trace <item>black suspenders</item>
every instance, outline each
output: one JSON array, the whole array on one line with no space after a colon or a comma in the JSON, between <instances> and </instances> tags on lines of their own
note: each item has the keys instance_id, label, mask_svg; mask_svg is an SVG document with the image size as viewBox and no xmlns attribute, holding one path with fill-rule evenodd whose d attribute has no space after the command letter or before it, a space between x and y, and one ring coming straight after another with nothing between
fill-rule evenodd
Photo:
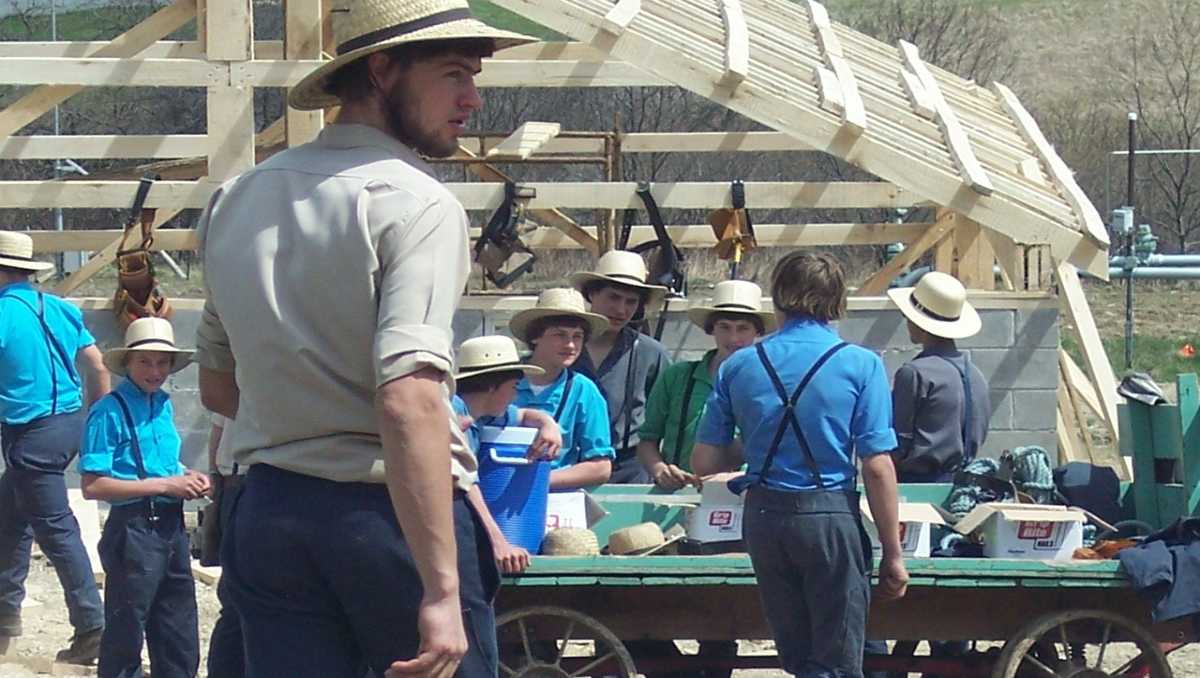
<instances>
[{"instance_id":1,"label":"black suspenders","mask_svg":"<svg viewBox=\"0 0 1200 678\"><path fill-rule=\"evenodd\" d=\"M565 409L568 398L573 384L574 372L568 368L567 373L567 377L560 402L553 417L556 423L560 421Z\"/></svg>"},{"instance_id":2,"label":"black suspenders","mask_svg":"<svg viewBox=\"0 0 1200 678\"><path fill-rule=\"evenodd\" d=\"M791 428L804 454L815 483L822 491L825 487L818 463L807 442L795 413L796 404L813 377L832 356L849 344L840 341L822 354L804 376L790 397L776 370L768 358L762 344L756 344L756 352L774 387L784 407L779 426L754 484L764 484L782 440L788 428Z\"/></svg>"},{"instance_id":3,"label":"black suspenders","mask_svg":"<svg viewBox=\"0 0 1200 678\"><path fill-rule=\"evenodd\" d=\"M688 409L696 380L696 372L705 362L701 360L693 364L692 368L688 373L687 380L683 396L682 405L680 412L680 417L671 464L678 466L681 458L684 435L688 422Z\"/></svg>"},{"instance_id":4,"label":"black suspenders","mask_svg":"<svg viewBox=\"0 0 1200 678\"><path fill-rule=\"evenodd\" d=\"M131 412L124 398L114 390L111 394L115 399L122 411L126 425L130 433L132 454L133 454L139 480L144 480L149 476L147 474L136 428ZM145 500L149 509L149 520L154 521L158 520L153 497L147 497Z\"/></svg>"},{"instance_id":5,"label":"black suspenders","mask_svg":"<svg viewBox=\"0 0 1200 678\"><path fill-rule=\"evenodd\" d=\"M938 356L953 367L959 374L962 381L962 386L964 394L964 410L961 428L961 434L963 449L963 465L973 460L976 452L972 444L977 448L978 442L973 440L974 431L973 420L973 397L970 379L970 360L966 353L962 353L964 361L964 367L960 367L957 363L944 356Z\"/></svg>"}]
</instances>

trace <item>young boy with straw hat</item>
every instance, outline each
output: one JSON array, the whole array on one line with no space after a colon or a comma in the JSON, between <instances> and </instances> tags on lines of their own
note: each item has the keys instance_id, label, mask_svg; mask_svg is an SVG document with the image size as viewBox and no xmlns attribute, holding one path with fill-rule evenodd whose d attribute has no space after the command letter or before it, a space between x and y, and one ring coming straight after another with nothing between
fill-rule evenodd
<instances>
[{"instance_id":1,"label":"young boy with straw hat","mask_svg":"<svg viewBox=\"0 0 1200 678\"><path fill-rule=\"evenodd\" d=\"M234 458L249 469L221 554L233 601L242 617L250 675L309 676L361 675L365 666L378 675L494 675L498 668L491 602L498 582L481 574L492 566L483 531L465 495L474 483L476 463L452 414L452 319L469 273L468 219L462 206L422 158L453 155L473 113L483 105L474 82L485 56L535 39L494 28L473 18L466 0L334 0L330 9L333 59L314 70L289 92L289 105L307 111L340 104L339 116L310 143L287 149L216 190L198 226L206 270L206 306L197 337L201 395L207 408L237 420Z\"/></svg>"},{"instance_id":2,"label":"young boy with straw hat","mask_svg":"<svg viewBox=\"0 0 1200 678\"><path fill-rule=\"evenodd\" d=\"M616 449L610 483L639 483L650 482L645 470L637 458L639 431L645 417L645 403L658 376L671 362L664 346L653 338L642 334L629 324L640 311L660 305L668 291L665 287L647 283L648 273L641 254L613 249L600 257L594 270L572 274L570 281L589 303L591 312L604 317L608 325L591 335L576 367L579 372L597 383L608 405L611 438Z\"/></svg>"},{"instance_id":3,"label":"young boy with straw hat","mask_svg":"<svg viewBox=\"0 0 1200 678\"><path fill-rule=\"evenodd\" d=\"M170 375L188 366L192 351L176 347L172 326L163 318L141 318L128 325L124 346L104 352L104 366L125 380L90 409L79 464L84 496L112 504L98 545L105 576L105 628L100 644L98 676L109 678L140 675L144 640L148 645L153 675L194 676L199 666L198 619L188 537L183 517L183 501L207 496L210 486L207 474L184 468L179 458L181 439L174 425L174 410L169 395L161 389Z\"/></svg>"},{"instance_id":4,"label":"young boy with straw hat","mask_svg":"<svg viewBox=\"0 0 1200 678\"><path fill-rule=\"evenodd\" d=\"M70 646L57 654L58 661L88 665L96 659L104 618L101 600L76 519L70 508L64 473L77 453L84 424L84 403L91 404L109 391L109 375L102 365L100 352L77 307L54 296L39 292L31 283L32 274L52 269L54 265L34 259L32 238L25 234L0 230L0 436L3 440L4 473L0 478L0 639L22 635L21 610L32 545L35 539L59 575L74 633Z\"/></svg>"},{"instance_id":5,"label":"young boy with straw hat","mask_svg":"<svg viewBox=\"0 0 1200 678\"><path fill-rule=\"evenodd\" d=\"M981 317L966 299L966 289L956 278L942 272L930 272L921 277L916 286L889 290L888 295L907 320L910 339L922 347L921 353L896 371L893 386L893 420L899 444L895 454L900 482L952 482L954 473L974 458L987 436L991 410L988 384L983 374L957 346L955 341L976 335L981 329Z\"/></svg>"},{"instance_id":6,"label":"young boy with straw hat","mask_svg":"<svg viewBox=\"0 0 1200 678\"><path fill-rule=\"evenodd\" d=\"M512 334L533 348L528 363L541 369L543 374L529 374L517 384L516 406L550 412L562 431L563 448L551 468L550 490L570 490L602 484L608 480L611 470L613 451L609 434L608 409L600 390L592 380L572 370L590 336L608 326L608 319L585 310L583 297L574 289L556 288L541 292L535 306L515 313L509 324Z\"/></svg>"},{"instance_id":7,"label":"young boy with straw hat","mask_svg":"<svg viewBox=\"0 0 1200 678\"><path fill-rule=\"evenodd\" d=\"M673 364L664 371L655 384L646 405L645 421L639 431L638 454L652 481L662 489L674 490L697 481L690 463L695 431L719 368L734 352L751 345L765 333L774 331L776 324L775 313L761 309L761 287L750 281L730 280L716 283L712 299L695 303L688 311L689 320L713 338L715 346L699 360Z\"/></svg>"},{"instance_id":8,"label":"young boy with straw hat","mask_svg":"<svg viewBox=\"0 0 1200 678\"><path fill-rule=\"evenodd\" d=\"M522 364L516 346L511 337L492 335L468 339L461 344L458 351L455 379L457 392L452 401L453 410L462 418L471 450L478 455L480 447L480 426L518 426L536 428L540 431L527 452L530 459L555 459L563 443L559 427L550 415L538 410L513 406L517 383L526 375L541 375L544 371L537 366ZM496 563L503 574L521 573L529 565L530 555L526 549L511 544L500 530L485 502L477 483L468 493L468 498L479 514L491 541Z\"/></svg>"}]
</instances>

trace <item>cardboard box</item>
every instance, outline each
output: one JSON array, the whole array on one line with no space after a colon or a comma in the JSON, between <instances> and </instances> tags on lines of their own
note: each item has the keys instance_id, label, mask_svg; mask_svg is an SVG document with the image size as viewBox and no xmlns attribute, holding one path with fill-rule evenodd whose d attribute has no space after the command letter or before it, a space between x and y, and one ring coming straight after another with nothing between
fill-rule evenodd
<instances>
[{"instance_id":1,"label":"cardboard box","mask_svg":"<svg viewBox=\"0 0 1200 678\"><path fill-rule=\"evenodd\" d=\"M589 528L608 514L599 503L584 490L561 492L549 492L547 506L546 531L561 527Z\"/></svg>"},{"instance_id":2,"label":"cardboard box","mask_svg":"<svg viewBox=\"0 0 1200 678\"><path fill-rule=\"evenodd\" d=\"M742 539L742 524L744 512L744 497L729 490L727 481L741 474L719 474L705 480L701 493L701 502L699 506L689 509L686 527L688 541L699 543L704 543L738 541Z\"/></svg>"},{"instance_id":3,"label":"cardboard box","mask_svg":"<svg viewBox=\"0 0 1200 678\"><path fill-rule=\"evenodd\" d=\"M1082 534L1085 517L1082 512L1061 506L1003 503L990 503L977 506L954 526L955 530L966 535L975 534L982 539L984 556L990 558L1065 560L1071 559L1075 550L1082 546Z\"/></svg>"},{"instance_id":4,"label":"cardboard box","mask_svg":"<svg viewBox=\"0 0 1200 678\"><path fill-rule=\"evenodd\" d=\"M901 547L904 557L926 558L930 556L933 525L942 525L946 523L942 514L934 505L927 503L899 503L898 508ZM874 557L879 558L882 552L877 530L866 497L861 500L860 507L865 529L871 541Z\"/></svg>"}]
</instances>

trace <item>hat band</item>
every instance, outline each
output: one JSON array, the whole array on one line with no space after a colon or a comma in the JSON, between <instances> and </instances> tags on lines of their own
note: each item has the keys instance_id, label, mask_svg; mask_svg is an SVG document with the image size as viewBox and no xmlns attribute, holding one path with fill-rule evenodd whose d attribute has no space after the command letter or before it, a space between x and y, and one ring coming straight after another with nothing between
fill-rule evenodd
<instances>
[{"instance_id":1,"label":"hat band","mask_svg":"<svg viewBox=\"0 0 1200 678\"><path fill-rule=\"evenodd\" d=\"M139 340L132 343L125 347L127 350L151 343L159 343L166 344L174 348L176 348L174 342L158 338L149 338L147 339Z\"/></svg>"},{"instance_id":2,"label":"hat band","mask_svg":"<svg viewBox=\"0 0 1200 678\"><path fill-rule=\"evenodd\" d=\"M935 312L929 309L920 302L916 297L915 292L910 294L910 300L915 309L936 320L947 322L957 322L961 317L961 315L951 316L946 316Z\"/></svg>"},{"instance_id":3,"label":"hat band","mask_svg":"<svg viewBox=\"0 0 1200 678\"><path fill-rule=\"evenodd\" d=\"M482 369L488 369L502 367L519 367L524 364L518 360L516 361L510 361L502 363L483 365L471 365L463 366L459 369L463 371Z\"/></svg>"},{"instance_id":4,"label":"hat band","mask_svg":"<svg viewBox=\"0 0 1200 678\"><path fill-rule=\"evenodd\" d=\"M744 304L735 302L728 302L714 305L714 309L738 309L753 312L758 312L758 309L754 308L748 304Z\"/></svg>"},{"instance_id":5,"label":"hat band","mask_svg":"<svg viewBox=\"0 0 1200 678\"><path fill-rule=\"evenodd\" d=\"M612 273L608 274L602 274L604 277L627 280L631 281L638 285L645 285L645 280L634 275L622 273Z\"/></svg>"},{"instance_id":6,"label":"hat band","mask_svg":"<svg viewBox=\"0 0 1200 678\"><path fill-rule=\"evenodd\" d=\"M32 256L22 256L22 255L0 252L0 257L5 258L23 261L31 262L35 261Z\"/></svg>"},{"instance_id":7,"label":"hat band","mask_svg":"<svg viewBox=\"0 0 1200 678\"><path fill-rule=\"evenodd\" d=\"M388 27L367 33L343 42L335 50L340 55L396 37L416 32L423 29L443 24L473 18L469 9L453 9L436 13L410 21Z\"/></svg>"}]
</instances>

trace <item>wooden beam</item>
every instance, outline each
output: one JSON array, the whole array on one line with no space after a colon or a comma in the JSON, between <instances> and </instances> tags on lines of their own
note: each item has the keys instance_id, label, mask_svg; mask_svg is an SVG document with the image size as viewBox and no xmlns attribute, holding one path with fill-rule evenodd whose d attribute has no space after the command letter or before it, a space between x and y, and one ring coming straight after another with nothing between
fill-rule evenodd
<instances>
[{"instance_id":1,"label":"wooden beam","mask_svg":"<svg viewBox=\"0 0 1200 678\"><path fill-rule=\"evenodd\" d=\"M528 158L547 142L557 136L561 130L561 124L557 123L528 121L522 124L510 135L494 147L489 149L486 154L486 158L497 161L524 160Z\"/></svg>"},{"instance_id":2,"label":"wooden beam","mask_svg":"<svg viewBox=\"0 0 1200 678\"><path fill-rule=\"evenodd\" d=\"M983 229L978 223L963 217L955 233L955 243L958 255L958 278L968 289L994 289L994 257L990 243L983 234Z\"/></svg>"},{"instance_id":3,"label":"wooden beam","mask_svg":"<svg viewBox=\"0 0 1200 678\"><path fill-rule=\"evenodd\" d=\"M735 86L747 78L749 73L749 36L740 0L721 0L721 11L725 32L724 58L725 72L721 82L728 86Z\"/></svg>"},{"instance_id":4,"label":"wooden beam","mask_svg":"<svg viewBox=\"0 0 1200 678\"><path fill-rule=\"evenodd\" d=\"M853 70L846 59L825 7L815 0L807 0L812 28L827 69L816 68L816 78L820 94L820 105L827 110L839 112L844 130L854 137L861 135L867 128L865 109Z\"/></svg>"},{"instance_id":5,"label":"wooden beam","mask_svg":"<svg viewBox=\"0 0 1200 678\"><path fill-rule=\"evenodd\" d=\"M649 75L634 66L618 61L605 62L504 60L492 59L484 62L483 71L475 78L476 85L481 88L542 87L616 87L639 86L670 86L670 82L662 78ZM309 60L278 61L260 59L252 61L231 64L231 82L260 87L291 87L325 61ZM11 78L0 74L0 84Z\"/></svg>"},{"instance_id":6,"label":"wooden beam","mask_svg":"<svg viewBox=\"0 0 1200 678\"><path fill-rule=\"evenodd\" d=\"M1080 390L1076 388L1069 371L1068 365L1074 365L1067 354L1060 349L1060 362L1059 407L1068 409L1070 417L1064 417L1069 425L1073 422L1075 430L1082 441L1081 447L1087 454L1085 461L1097 466L1105 466L1112 469L1123 482L1131 480L1130 470L1114 440L1111 444L1105 445L1094 443L1088 423L1088 413L1084 407L1084 398Z\"/></svg>"},{"instance_id":7,"label":"wooden beam","mask_svg":"<svg viewBox=\"0 0 1200 678\"><path fill-rule=\"evenodd\" d=\"M253 17L250 0L206 0L205 26L209 36L220 37L207 41L206 49L208 60L236 62L253 59Z\"/></svg>"},{"instance_id":8,"label":"wooden beam","mask_svg":"<svg viewBox=\"0 0 1200 678\"><path fill-rule=\"evenodd\" d=\"M936 244L933 250L933 269L953 276L957 276L955 253L955 246L953 238L944 238Z\"/></svg>"},{"instance_id":9,"label":"wooden beam","mask_svg":"<svg viewBox=\"0 0 1200 678\"><path fill-rule=\"evenodd\" d=\"M875 296L883 293L894 278L901 272L912 265L927 251L954 231L964 219L954 212L944 212L938 219L921 237L892 259L862 284L855 292L855 296Z\"/></svg>"},{"instance_id":10,"label":"wooden beam","mask_svg":"<svg viewBox=\"0 0 1200 678\"><path fill-rule=\"evenodd\" d=\"M208 87L207 108L207 127L209 135L208 176L214 182L220 183L253 167L255 163L255 138L253 90L247 87L223 85Z\"/></svg>"},{"instance_id":11,"label":"wooden beam","mask_svg":"<svg viewBox=\"0 0 1200 678\"><path fill-rule=\"evenodd\" d=\"M601 26L603 30L614 35L621 35L641 10L641 0L619 0L605 15Z\"/></svg>"},{"instance_id":12,"label":"wooden beam","mask_svg":"<svg viewBox=\"0 0 1200 678\"><path fill-rule=\"evenodd\" d=\"M1090 461L1087 455L1080 452L1076 444L1076 438L1078 427L1073 418L1069 405L1064 402L1064 393L1061 387L1058 391L1056 406L1056 438L1058 446L1058 461L1060 465L1074 461Z\"/></svg>"},{"instance_id":13,"label":"wooden beam","mask_svg":"<svg viewBox=\"0 0 1200 678\"><path fill-rule=\"evenodd\" d=\"M1075 267L1070 262L1057 262L1055 271L1059 288L1060 302L1077 337L1087 372L1090 377L1102 409L1100 417L1107 427L1114 443L1120 439L1117 423L1117 383L1113 370L1103 346Z\"/></svg>"},{"instance_id":14,"label":"wooden beam","mask_svg":"<svg viewBox=\"0 0 1200 678\"><path fill-rule=\"evenodd\" d=\"M0 159L31 160L48 160L61 158L90 159L153 158L158 159L183 158L205 154L207 147L207 135L46 135L42 136L13 136L0 140Z\"/></svg>"},{"instance_id":15,"label":"wooden beam","mask_svg":"<svg viewBox=\"0 0 1200 678\"><path fill-rule=\"evenodd\" d=\"M1102 417L1104 413L1103 406L1098 397L1092 384L1084 372L1064 349L1059 348L1059 360L1065 382L1080 398L1082 403L1088 407L1092 413Z\"/></svg>"},{"instance_id":16,"label":"wooden beam","mask_svg":"<svg viewBox=\"0 0 1200 678\"><path fill-rule=\"evenodd\" d=\"M940 86L930 70L920 57L918 47L902 39L899 44L905 64L921 84L927 98L932 104L947 146L953 159L959 170L965 184L980 195L988 196L994 192L994 187L971 147L971 143L956 114L944 97Z\"/></svg>"},{"instance_id":17,"label":"wooden beam","mask_svg":"<svg viewBox=\"0 0 1200 678\"><path fill-rule=\"evenodd\" d=\"M112 41L47 41L45 42L0 42L0 58L21 57L84 57L95 54L99 50L109 46ZM138 53L138 58L205 58L205 52L200 41L186 40L157 40ZM254 42L255 58L276 60L284 58L283 43L279 40L262 40Z\"/></svg>"},{"instance_id":18,"label":"wooden beam","mask_svg":"<svg viewBox=\"0 0 1200 678\"><path fill-rule=\"evenodd\" d=\"M0 71L0 84L17 85L38 85L44 83L54 83L40 87L5 109L6 113L11 110L22 115L14 119L22 122L45 106L47 110L88 86L124 87L131 86L162 87L194 87L222 81L228 77L228 66L199 59L139 59L88 57L84 58L11 58L4 61L5 68ZM0 122L0 132L6 131L12 125L6 115ZM42 114L38 113L35 117L14 128L15 132Z\"/></svg>"},{"instance_id":19,"label":"wooden beam","mask_svg":"<svg viewBox=\"0 0 1200 678\"><path fill-rule=\"evenodd\" d=\"M34 253L54 253L68 251L93 251L100 250L122 235L123 230L115 229L104 230L56 231L43 230L23 231L33 239ZM151 249L155 251L166 251L195 250L198 242L194 229L166 229L157 231Z\"/></svg>"},{"instance_id":20,"label":"wooden beam","mask_svg":"<svg viewBox=\"0 0 1200 678\"><path fill-rule=\"evenodd\" d=\"M983 228L983 234L991 247L1000 270L1003 283L1006 290L1024 289L1024 272L1022 258L1017 246L1010 238L989 228Z\"/></svg>"},{"instance_id":21,"label":"wooden beam","mask_svg":"<svg viewBox=\"0 0 1200 678\"><path fill-rule=\"evenodd\" d=\"M322 27L323 13L321 0L284 0L284 54L286 59L317 59L321 58L322 42ZM284 117L285 121L287 146L296 146L310 141L316 138L325 123L323 111L301 111L285 105Z\"/></svg>"},{"instance_id":22,"label":"wooden beam","mask_svg":"<svg viewBox=\"0 0 1200 678\"><path fill-rule=\"evenodd\" d=\"M131 57L189 22L195 15L196 9L195 0L178 0L159 10L87 57ZM0 112L0 139L12 135L82 89L76 86L43 85L23 96ZM18 65L6 59L3 73L8 74L21 70ZM46 80L39 80L29 84L41 85Z\"/></svg>"},{"instance_id":23,"label":"wooden beam","mask_svg":"<svg viewBox=\"0 0 1200 678\"><path fill-rule=\"evenodd\" d=\"M1106 247L1110 244L1107 228L1090 200L1075 181L1073 174L1045 137L1036 122L1009 88L995 81L991 87L1002 107L1007 111L1018 131L1033 148L1036 155L1050 172L1051 177L1058 186L1078 216L1082 229L1097 243Z\"/></svg>"},{"instance_id":24,"label":"wooden beam","mask_svg":"<svg viewBox=\"0 0 1200 678\"><path fill-rule=\"evenodd\" d=\"M919 116L931 120L936 118L935 104L917 76L902 67L899 71L900 78L914 110Z\"/></svg>"},{"instance_id":25,"label":"wooden beam","mask_svg":"<svg viewBox=\"0 0 1200 678\"><path fill-rule=\"evenodd\" d=\"M100 270L112 263L121 244L122 238L118 236L107 245L94 254L77 270L55 287L54 294L65 297ZM157 228L175 216L181 210L175 209L158 209L152 226L152 230ZM132 202L132 192L128 202Z\"/></svg>"}]
</instances>

